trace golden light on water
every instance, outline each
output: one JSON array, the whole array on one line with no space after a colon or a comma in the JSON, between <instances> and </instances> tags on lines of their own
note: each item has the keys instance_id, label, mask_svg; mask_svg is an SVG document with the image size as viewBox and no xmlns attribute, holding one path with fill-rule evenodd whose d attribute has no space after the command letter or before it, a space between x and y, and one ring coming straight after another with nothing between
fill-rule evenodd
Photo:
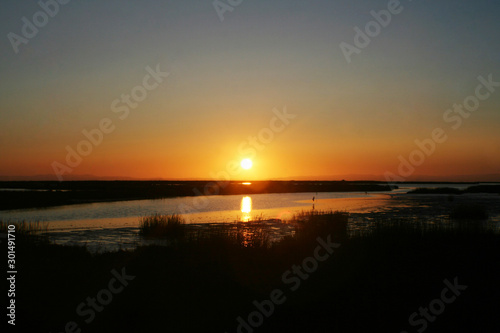
<instances>
[{"instance_id":1,"label":"golden light on water","mask_svg":"<svg viewBox=\"0 0 500 333\"><path fill-rule=\"evenodd\" d=\"M250 185L253 183L249 182L243 182L242 185Z\"/></svg>"},{"instance_id":2,"label":"golden light on water","mask_svg":"<svg viewBox=\"0 0 500 333\"><path fill-rule=\"evenodd\" d=\"M241 212L244 213L248 214L251 212L252 208L252 201L251 197L247 197L249 196L245 197L244 197L241 202Z\"/></svg>"},{"instance_id":3,"label":"golden light on water","mask_svg":"<svg viewBox=\"0 0 500 333\"><path fill-rule=\"evenodd\" d=\"M241 217L241 221L243 222L247 222L251 220L251 216L250 214L252 210L252 201L251 197L245 196L247 197L243 197L241 201L241 211L243 214Z\"/></svg>"}]
</instances>

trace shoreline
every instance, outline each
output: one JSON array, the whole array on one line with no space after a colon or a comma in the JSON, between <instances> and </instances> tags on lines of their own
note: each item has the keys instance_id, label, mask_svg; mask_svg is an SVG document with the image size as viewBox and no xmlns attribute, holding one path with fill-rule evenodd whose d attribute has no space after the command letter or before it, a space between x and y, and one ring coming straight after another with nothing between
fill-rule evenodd
<instances>
[{"instance_id":1,"label":"shoreline","mask_svg":"<svg viewBox=\"0 0 500 333\"><path fill-rule=\"evenodd\" d=\"M78 181L74 182L0 182L0 188L17 189L16 191L0 191L0 211L21 209L54 207L79 204L109 202L173 198L212 195L246 195L280 193L361 192L377 192L392 191L391 187L384 182L312 181L254 181L249 185L239 181L233 181L219 185L224 183L196 181L175 182L171 181Z\"/></svg>"},{"instance_id":2,"label":"shoreline","mask_svg":"<svg viewBox=\"0 0 500 333\"><path fill-rule=\"evenodd\" d=\"M128 201L220 195L244 195L289 193L364 192L368 193L391 192L407 185L441 185L442 190L449 190L448 185L462 185L467 186L467 190L460 190L456 189L442 194L463 194L471 189L472 193L485 191L487 192L500 193L500 185L496 183L484 183L472 182L468 183L452 182L439 183L435 182L396 182L390 185L384 182L372 181L255 181L251 182L239 181L218 182L212 181L68 181L64 182L50 181L0 181L0 211L57 207L71 205ZM425 188L419 188L421 194L439 193L433 189Z\"/></svg>"},{"instance_id":3,"label":"shoreline","mask_svg":"<svg viewBox=\"0 0 500 333\"><path fill-rule=\"evenodd\" d=\"M488 219L476 222L495 230L500 231L500 197L489 194L467 194L461 195L450 201L448 195L430 194L407 195L403 194L396 194L392 196L382 194L366 197L319 199L316 203L317 211L341 211L349 213L349 227L353 230L363 230L369 227L373 221L401 221L405 223L421 223L454 225L460 221L450 218L451 212L458 207L465 205L478 205L486 208L489 215ZM99 248L133 248L138 244L144 243L138 235L139 227L139 217L134 217L89 220L59 221L49 222L49 234L61 239L64 244L68 243L86 245ZM253 216L254 220L244 221L234 219L230 220L219 218L221 216L234 216L230 211L209 213L213 218L201 220L191 217L186 224L190 228L208 228L213 225L250 225L256 223L261 215L259 209ZM263 214L261 222L272 225L278 229L290 220L293 214L310 211L310 205L302 207L284 207L267 210L268 214ZM198 213L201 217L205 213Z\"/></svg>"}]
</instances>

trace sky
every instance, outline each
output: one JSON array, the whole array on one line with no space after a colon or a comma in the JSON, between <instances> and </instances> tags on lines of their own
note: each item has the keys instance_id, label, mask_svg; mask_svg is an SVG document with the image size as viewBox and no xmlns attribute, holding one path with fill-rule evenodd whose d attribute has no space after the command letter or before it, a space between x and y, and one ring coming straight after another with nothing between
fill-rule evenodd
<instances>
[{"instance_id":1,"label":"sky","mask_svg":"<svg viewBox=\"0 0 500 333\"><path fill-rule=\"evenodd\" d=\"M0 3L0 166L0 176L21 176L50 175L64 180L81 174L103 177L182 179L322 179L340 177L409 180L424 176L445 178L451 175L500 175L500 43L500 4L495 1L409 1L254 0L230 1L193 0L97 1L56 0L20 1ZM243 158L251 158L254 166L246 171L237 166Z\"/></svg>"}]
</instances>

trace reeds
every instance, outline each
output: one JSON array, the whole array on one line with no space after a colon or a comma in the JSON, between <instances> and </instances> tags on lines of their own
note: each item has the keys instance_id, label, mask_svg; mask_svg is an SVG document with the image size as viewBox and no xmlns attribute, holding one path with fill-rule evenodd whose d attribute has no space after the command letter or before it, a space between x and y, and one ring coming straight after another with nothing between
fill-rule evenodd
<instances>
[{"instance_id":1,"label":"reeds","mask_svg":"<svg viewBox=\"0 0 500 333\"><path fill-rule=\"evenodd\" d=\"M182 238L185 234L185 221L181 216L176 214L170 215L161 215L158 214L150 216L142 217L140 220L140 235L146 238L157 238L178 239Z\"/></svg>"},{"instance_id":2,"label":"reeds","mask_svg":"<svg viewBox=\"0 0 500 333\"><path fill-rule=\"evenodd\" d=\"M186 244L206 246L212 244L251 248L269 248L285 238L291 238L295 241L316 240L317 237L331 235L338 239L344 237L347 233L347 225L349 214L345 212L331 211L304 211L293 216L290 221L283 221L274 219L266 220L262 216L252 222L216 223L204 225L186 225L182 217L178 215L154 215L141 218L140 223L140 235L146 238L152 238L181 241Z\"/></svg>"},{"instance_id":3,"label":"reeds","mask_svg":"<svg viewBox=\"0 0 500 333\"><path fill-rule=\"evenodd\" d=\"M340 211L331 211L312 210L310 211L303 211L293 215L291 222L296 224L296 232L294 237L299 238L311 238L315 239L319 236L324 235L322 236L330 235L336 238L344 238L347 234L347 228L349 217L349 213Z\"/></svg>"},{"instance_id":4,"label":"reeds","mask_svg":"<svg viewBox=\"0 0 500 333\"><path fill-rule=\"evenodd\" d=\"M466 310L454 312L454 305L446 308L446 314L433 324L434 331L475 331L478 317L486 331L498 331L498 321L492 313L498 313L498 264L500 255L500 235L491 231L451 228L452 222L446 219L437 224L423 218L415 220L382 216L376 218L371 225L371 231L342 239L338 249L313 269L309 265L318 253L322 257L326 254L314 236L328 240L316 231L339 238L350 216L344 212L315 212L301 212L288 222L270 221L200 225L183 224L179 218L153 216L141 219L153 234L152 225L174 226L183 229L185 233L176 246L142 245L135 250L91 255L77 247L49 246L20 246L18 255L24 267L23 276L27 277L16 297L31 321L19 321L23 331L51 330L74 313L74 305L108 285L111 270L123 267L129 275L137 276L117 303L106 308L106 313L92 323L92 332L128 332L165 330L166 324L171 331L189 332L194 331L213 332L236 331L237 317L245 318L254 311L260 311L253 304L266 304L271 291L283 291L287 302L275 306L276 312L265 321L263 332L302 332L335 330L341 332L367 332L367 327L377 331L400 331L405 328L410 314L440 295L443 279L457 279L470 287L459 300ZM281 241L265 243L270 231L280 224L297 227L297 232ZM29 283L29 276L37 276L36 283Z\"/></svg>"},{"instance_id":5,"label":"reeds","mask_svg":"<svg viewBox=\"0 0 500 333\"><path fill-rule=\"evenodd\" d=\"M271 224L267 225L266 221L261 221L257 222L241 222L235 223L213 224L207 227L192 233L189 240L193 243L202 244L206 245L216 243L239 247L250 248L268 248L272 245Z\"/></svg>"},{"instance_id":6,"label":"reeds","mask_svg":"<svg viewBox=\"0 0 500 333\"><path fill-rule=\"evenodd\" d=\"M37 222L24 222L26 221L18 222L8 222L0 221L0 233L4 234L8 232L8 230L15 230L15 237L30 235L41 234L48 232L48 223L36 221ZM14 229L10 228L9 229L9 225L13 225Z\"/></svg>"}]
</instances>

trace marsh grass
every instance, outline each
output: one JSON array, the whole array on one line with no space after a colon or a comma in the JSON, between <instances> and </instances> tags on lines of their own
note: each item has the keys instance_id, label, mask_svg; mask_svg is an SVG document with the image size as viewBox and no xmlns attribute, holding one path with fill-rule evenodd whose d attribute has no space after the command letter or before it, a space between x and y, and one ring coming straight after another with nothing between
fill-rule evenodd
<instances>
[{"instance_id":1,"label":"marsh grass","mask_svg":"<svg viewBox=\"0 0 500 333\"><path fill-rule=\"evenodd\" d=\"M265 249L270 247L272 243L271 226L263 222L249 222L227 223L216 223L207 225L197 229L191 228L187 228L186 232L188 236L183 240L190 246L197 246L208 247L213 246L218 247L222 245L230 247L240 248L261 248Z\"/></svg>"},{"instance_id":2,"label":"marsh grass","mask_svg":"<svg viewBox=\"0 0 500 333\"><path fill-rule=\"evenodd\" d=\"M214 223L198 226L186 224L180 215L154 215L141 218L140 223L140 235L145 238L174 240L195 245L207 246L211 244L234 246L248 248L270 248L285 238L291 238L295 241L315 241L319 235L332 235L338 239L343 238L346 234L349 214L345 212L333 211L322 211L313 210L309 211L303 211L293 216L291 220L285 221L273 219L267 220L262 216L258 217L251 221L245 222L223 223ZM290 230L289 235L285 236L276 231L280 229Z\"/></svg>"},{"instance_id":3,"label":"marsh grass","mask_svg":"<svg viewBox=\"0 0 500 333\"><path fill-rule=\"evenodd\" d=\"M8 222L0 221L0 233L4 234L8 232L10 224L15 226L15 233L16 237L20 237L30 235L40 235L44 234L48 232L48 223L36 221L37 222L24 222L26 221L18 222Z\"/></svg>"},{"instance_id":4,"label":"marsh grass","mask_svg":"<svg viewBox=\"0 0 500 333\"><path fill-rule=\"evenodd\" d=\"M324 235L330 235L333 237L338 239L347 237L347 228L349 217L349 213L340 211L331 211L311 210L309 211L303 211L292 216L291 222L296 224L296 230L294 237L298 239L315 239L319 236Z\"/></svg>"},{"instance_id":5,"label":"marsh grass","mask_svg":"<svg viewBox=\"0 0 500 333\"><path fill-rule=\"evenodd\" d=\"M170 215L161 215L157 214L150 216L142 217L140 220L140 229L139 234L146 238L156 238L179 239L184 237L185 233L185 221L181 216L176 214Z\"/></svg>"},{"instance_id":6,"label":"marsh grass","mask_svg":"<svg viewBox=\"0 0 500 333\"><path fill-rule=\"evenodd\" d=\"M124 292L88 327L93 332L153 332L168 329L173 332L237 332L237 317L247 318L256 308L254 304L269 299L271 291L282 290L287 300L275 308L274 314L267 319L258 332L349 332L386 331L398 332L408 327L408 316L440 295L444 279L458 278L459 283L470 286L439 319L429 324L430 332L476 332L479 317L483 331L497 332L500 290L497 286L500 273L500 234L488 230L452 228L453 222L444 220L434 224L423 219L393 219L383 216L375 218L369 232L345 236L349 214L342 212L300 212L289 222L268 221L199 225L182 224L179 219L152 217L143 219L152 230L158 225L183 229L181 241L170 243L176 246L147 245L138 247L134 250L92 255L80 247L48 245L20 246L18 255L24 269L17 298L29 320L19 320L20 332L57 331L74 313L75 306L107 285L111 270L126 267L127 274L136 276ZM293 271L292 267L304 267L305 259L313 256L318 245L317 238L330 235L341 244L327 260L318 262L318 268L300 280L300 288L291 289L299 279L297 274L285 275L295 280L283 280L284 273ZM280 222L296 232L280 240L272 240L271 232ZM31 280L37 275L36 284Z\"/></svg>"}]
</instances>

